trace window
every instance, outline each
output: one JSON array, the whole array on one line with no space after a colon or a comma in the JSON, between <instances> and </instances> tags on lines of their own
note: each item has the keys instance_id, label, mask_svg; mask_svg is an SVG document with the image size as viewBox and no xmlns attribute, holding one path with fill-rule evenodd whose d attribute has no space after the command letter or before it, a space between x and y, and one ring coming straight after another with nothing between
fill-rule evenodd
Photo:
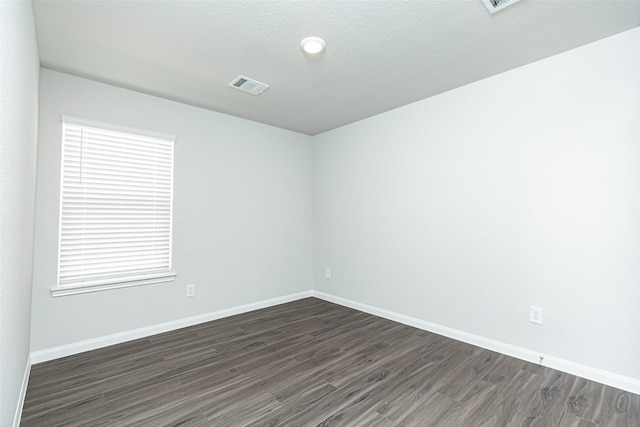
<instances>
[{"instance_id":1,"label":"window","mask_svg":"<svg viewBox=\"0 0 640 427\"><path fill-rule=\"evenodd\" d=\"M147 132L132 131L95 122L63 116L60 231L58 265L58 287L51 292L56 296L173 280L176 276L172 271L172 210L174 137L157 136Z\"/></svg>"}]
</instances>

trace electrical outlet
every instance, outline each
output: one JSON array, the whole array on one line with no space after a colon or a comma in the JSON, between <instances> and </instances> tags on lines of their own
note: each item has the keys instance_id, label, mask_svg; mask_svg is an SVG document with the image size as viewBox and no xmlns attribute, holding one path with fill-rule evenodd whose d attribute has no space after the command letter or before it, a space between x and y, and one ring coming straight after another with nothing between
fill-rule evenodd
<instances>
[{"instance_id":1,"label":"electrical outlet","mask_svg":"<svg viewBox=\"0 0 640 427\"><path fill-rule=\"evenodd\" d=\"M186 296L189 297L194 297L195 295L195 284L190 284L186 286Z\"/></svg>"},{"instance_id":2,"label":"electrical outlet","mask_svg":"<svg viewBox=\"0 0 640 427\"><path fill-rule=\"evenodd\" d=\"M331 279L331 269L327 268L325 270L325 278L327 279Z\"/></svg>"},{"instance_id":3,"label":"electrical outlet","mask_svg":"<svg viewBox=\"0 0 640 427\"><path fill-rule=\"evenodd\" d=\"M532 323L539 324L543 324L543 311L542 307L530 306L529 321Z\"/></svg>"}]
</instances>

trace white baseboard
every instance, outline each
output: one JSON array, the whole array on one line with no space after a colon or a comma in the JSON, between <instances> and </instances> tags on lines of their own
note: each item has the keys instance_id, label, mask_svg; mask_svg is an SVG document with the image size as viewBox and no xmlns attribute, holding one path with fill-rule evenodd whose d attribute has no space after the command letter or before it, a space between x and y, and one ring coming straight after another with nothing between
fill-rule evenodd
<instances>
[{"instance_id":1,"label":"white baseboard","mask_svg":"<svg viewBox=\"0 0 640 427\"><path fill-rule=\"evenodd\" d=\"M633 393L640 394L640 380L585 365L550 355L542 354L533 350L524 348L476 335L430 322L336 296L320 291L311 291L314 297L371 314L394 321L461 341L487 349L534 363L539 363L539 357L543 355L543 365L555 369Z\"/></svg>"},{"instance_id":2,"label":"white baseboard","mask_svg":"<svg viewBox=\"0 0 640 427\"><path fill-rule=\"evenodd\" d=\"M514 357L534 363L539 363L539 355L544 356L543 362L545 366L640 395L640 380L581 364L572 361L494 340L387 310L354 301L319 291L306 291L298 293L230 308L124 332L43 350L32 352L23 383L23 392L16 417L18 424L26 389L31 365L75 354L194 325L281 304L313 296L331 302L431 332Z\"/></svg>"},{"instance_id":3,"label":"white baseboard","mask_svg":"<svg viewBox=\"0 0 640 427\"><path fill-rule=\"evenodd\" d=\"M31 357L29 354L26 364L22 383L14 417L13 426L15 427L19 427L21 421L21 417L25 399L27 390L31 367L32 365Z\"/></svg>"},{"instance_id":4,"label":"white baseboard","mask_svg":"<svg viewBox=\"0 0 640 427\"><path fill-rule=\"evenodd\" d=\"M31 352L31 364L36 364L112 345L150 336L219 319L256 310L294 301L312 296L312 290L293 294L216 311L150 326L73 343L43 350Z\"/></svg>"}]
</instances>

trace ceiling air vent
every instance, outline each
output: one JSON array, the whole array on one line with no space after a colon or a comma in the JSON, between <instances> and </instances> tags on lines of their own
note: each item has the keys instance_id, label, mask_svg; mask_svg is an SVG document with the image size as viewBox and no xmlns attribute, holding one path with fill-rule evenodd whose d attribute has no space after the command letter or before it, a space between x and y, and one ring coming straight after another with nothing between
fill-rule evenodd
<instances>
[{"instance_id":1,"label":"ceiling air vent","mask_svg":"<svg viewBox=\"0 0 640 427\"><path fill-rule=\"evenodd\" d=\"M519 1L520 0L481 0L489 12L493 14L494 13L498 11Z\"/></svg>"},{"instance_id":2,"label":"ceiling air vent","mask_svg":"<svg viewBox=\"0 0 640 427\"><path fill-rule=\"evenodd\" d=\"M232 81L229 85L230 86L251 94L256 95L260 94L270 86L252 79L245 76L240 75Z\"/></svg>"}]
</instances>

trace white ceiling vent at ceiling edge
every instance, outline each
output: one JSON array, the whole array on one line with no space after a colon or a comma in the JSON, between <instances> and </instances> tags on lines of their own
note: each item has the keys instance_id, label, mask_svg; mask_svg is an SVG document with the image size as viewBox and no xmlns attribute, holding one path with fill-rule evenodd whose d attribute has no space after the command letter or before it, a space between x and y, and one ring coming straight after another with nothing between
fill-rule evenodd
<instances>
[{"instance_id":1,"label":"white ceiling vent at ceiling edge","mask_svg":"<svg viewBox=\"0 0 640 427\"><path fill-rule=\"evenodd\" d=\"M233 80L233 81L229 83L229 87L230 86L243 91L255 95L259 95L270 86L252 79L245 76L240 75Z\"/></svg>"},{"instance_id":2,"label":"white ceiling vent at ceiling edge","mask_svg":"<svg viewBox=\"0 0 640 427\"><path fill-rule=\"evenodd\" d=\"M489 12L492 14L509 6L519 1L520 0L481 0Z\"/></svg>"}]
</instances>

